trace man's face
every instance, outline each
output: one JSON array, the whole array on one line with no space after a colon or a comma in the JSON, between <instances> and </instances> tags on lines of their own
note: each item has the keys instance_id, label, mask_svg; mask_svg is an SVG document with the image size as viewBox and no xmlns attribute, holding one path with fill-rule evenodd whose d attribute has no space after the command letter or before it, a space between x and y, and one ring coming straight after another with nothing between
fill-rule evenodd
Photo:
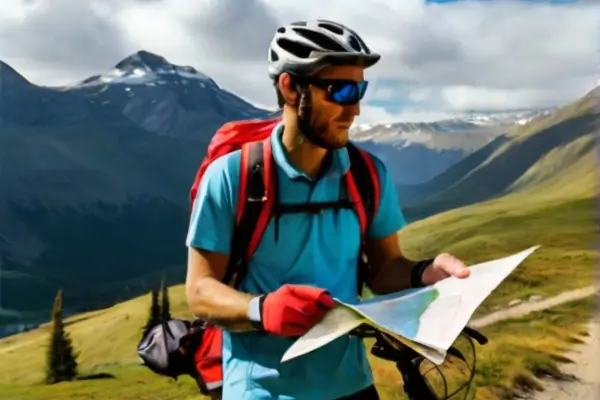
<instances>
[{"instance_id":1,"label":"man's face","mask_svg":"<svg viewBox=\"0 0 600 400\"><path fill-rule=\"evenodd\" d=\"M310 124L313 129L319 136L322 141L326 143L331 148L340 148L345 146L349 140L349 130L354 121L355 116L360 115L360 108L359 104L349 105L342 105L330 100L327 89L314 85L310 85L312 108ZM337 66L324 69L315 75L315 78L328 79L339 79L360 82L364 80L364 68L357 66Z\"/></svg>"}]
</instances>

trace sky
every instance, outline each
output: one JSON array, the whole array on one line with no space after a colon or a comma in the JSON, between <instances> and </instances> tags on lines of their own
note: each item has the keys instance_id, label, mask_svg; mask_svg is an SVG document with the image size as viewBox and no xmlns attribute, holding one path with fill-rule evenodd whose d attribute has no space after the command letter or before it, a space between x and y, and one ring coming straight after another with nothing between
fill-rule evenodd
<instances>
[{"instance_id":1,"label":"sky","mask_svg":"<svg viewBox=\"0 0 600 400\"><path fill-rule=\"evenodd\" d=\"M275 95L267 74L267 51L269 42L278 27L295 20L325 18L346 24L359 33L372 50L382 55L381 61L365 72L370 85L356 122L429 121L456 116L469 111L494 111L562 105L583 95L598 82L600 18L600 2L588 0L227 0L1 0L0 25L0 58L34 83L42 85L61 85L80 81L91 75L106 72L122 59L141 49L161 55L172 63L192 66L211 77L222 87L261 107L276 107Z\"/></svg>"}]
</instances>

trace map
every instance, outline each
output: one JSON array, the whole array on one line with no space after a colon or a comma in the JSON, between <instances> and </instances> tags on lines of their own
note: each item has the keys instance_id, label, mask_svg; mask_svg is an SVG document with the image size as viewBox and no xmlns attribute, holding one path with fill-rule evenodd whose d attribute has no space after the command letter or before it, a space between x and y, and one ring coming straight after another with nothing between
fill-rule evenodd
<instances>
[{"instance_id":1,"label":"map","mask_svg":"<svg viewBox=\"0 0 600 400\"><path fill-rule=\"evenodd\" d=\"M365 322L389 334L407 346L411 347L433 363L439 365L443 363L448 349L454 342L482 302L530 255L541 246L535 246L510 256L470 266L470 277L462 279L450 277L424 288L411 289L362 301L354 306L337 300L336 306L328 312L322 321L297 340L282 357L283 362L310 352L348 333Z\"/></svg>"}]
</instances>

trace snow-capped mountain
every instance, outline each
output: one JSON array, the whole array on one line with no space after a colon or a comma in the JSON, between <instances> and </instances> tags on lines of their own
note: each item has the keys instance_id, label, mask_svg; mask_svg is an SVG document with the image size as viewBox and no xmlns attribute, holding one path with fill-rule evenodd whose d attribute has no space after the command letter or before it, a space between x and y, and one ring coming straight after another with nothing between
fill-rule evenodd
<instances>
[{"instance_id":1,"label":"snow-capped mountain","mask_svg":"<svg viewBox=\"0 0 600 400\"><path fill-rule=\"evenodd\" d=\"M139 128L165 136L198 139L200 131L212 132L227 121L248 118L260 118L269 115L268 111L260 109L218 86L214 80L191 67L173 65L162 57L145 51L139 51L120 62L111 70L65 87L41 87L32 84L7 65L0 69L0 81L2 85L2 99L3 107L0 111L0 119L6 124L36 126L62 126L99 120L113 124L126 124L132 122ZM202 140L208 139L204 133Z\"/></svg>"},{"instance_id":2,"label":"snow-capped mountain","mask_svg":"<svg viewBox=\"0 0 600 400\"><path fill-rule=\"evenodd\" d=\"M374 124L360 124L351 129L351 137L359 145L373 152L386 162L396 182L403 185L421 183L434 177L465 157L481 148L516 125L520 125L551 113L554 109L524 110L490 113L474 112L467 114L463 117L432 122L397 122Z\"/></svg>"},{"instance_id":3,"label":"snow-capped mountain","mask_svg":"<svg viewBox=\"0 0 600 400\"><path fill-rule=\"evenodd\" d=\"M552 108L533 109L513 110L490 112L472 112L466 115L463 119L465 121L476 125L497 126L502 126L507 127L517 125L524 125L536 119L548 116L558 109L558 107L550 107Z\"/></svg>"},{"instance_id":4,"label":"snow-capped mountain","mask_svg":"<svg viewBox=\"0 0 600 400\"><path fill-rule=\"evenodd\" d=\"M65 87L46 87L33 84L8 65L0 62L0 219L0 261L3 265L3 307L23 311L49 307L58 287L64 288L66 304L102 304L122 292L124 285L105 289L110 282L129 280L127 293L137 293L153 280L139 280L140 276L154 273L168 266L184 264L185 252L181 251L189 215L189 190L208 143L217 128L232 120L267 117L271 113L256 107L222 88L212 79L190 67L173 65L159 56L141 50L124 59L110 70ZM24 292L34 293L25 299L20 295Z\"/></svg>"},{"instance_id":5,"label":"snow-capped mountain","mask_svg":"<svg viewBox=\"0 0 600 400\"><path fill-rule=\"evenodd\" d=\"M404 140L419 140L418 137L424 135L467 133L490 135L496 135L506 132L508 128L517 125L523 125L537 118L550 115L556 108L548 108L546 109L520 110L496 112L470 112L458 118L429 122L393 122L373 124L361 124L354 126L351 132L355 140L399 141Z\"/></svg>"}]
</instances>

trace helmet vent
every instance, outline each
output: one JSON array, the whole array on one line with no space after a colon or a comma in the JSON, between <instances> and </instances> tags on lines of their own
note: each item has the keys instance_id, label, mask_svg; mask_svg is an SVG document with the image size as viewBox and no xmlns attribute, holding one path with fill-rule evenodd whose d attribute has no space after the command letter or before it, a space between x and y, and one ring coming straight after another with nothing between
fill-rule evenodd
<instances>
[{"instance_id":1,"label":"helmet vent","mask_svg":"<svg viewBox=\"0 0 600 400\"><path fill-rule=\"evenodd\" d=\"M340 35L343 35L344 32L342 28L338 26L330 24L331 23L319 23L318 26L322 28L326 29L333 33Z\"/></svg>"},{"instance_id":2,"label":"helmet vent","mask_svg":"<svg viewBox=\"0 0 600 400\"><path fill-rule=\"evenodd\" d=\"M279 38L281 39L277 39L277 43L281 48L299 58L308 58L313 50L315 49L300 43L294 42L288 39L284 38Z\"/></svg>"},{"instance_id":3,"label":"helmet vent","mask_svg":"<svg viewBox=\"0 0 600 400\"><path fill-rule=\"evenodd\" d=\"M367 45L364 42L360 36L352 34L351 37L356 39L360 45L360 46L365 53L367 54L371 54L371 52Z\"/></svg>"},{"instance_id":4,"label":"helmet vent","mask_svg":"<svg viewBox=\"0 0 600 400\"><path fill-rule=\"evenodd\" d=\"M362 50L362 48L356 37L354 35L350 35L349 40L350 46L355 50L359 52L363 51Z\"/></svg>"},{"instance_id":5,"label":"helmet vent","mask_svg":"<svg viewBox=\"0 0 600 400\"><path fill-rule=\"evenodd\" d=\"M300 35L311 41L320 47L326 50L337 52L347 52L347 50L341 45L339 43L323 34L306 29L302 28L293 28L294 31Z\"/></svg>"}]
</instances>

